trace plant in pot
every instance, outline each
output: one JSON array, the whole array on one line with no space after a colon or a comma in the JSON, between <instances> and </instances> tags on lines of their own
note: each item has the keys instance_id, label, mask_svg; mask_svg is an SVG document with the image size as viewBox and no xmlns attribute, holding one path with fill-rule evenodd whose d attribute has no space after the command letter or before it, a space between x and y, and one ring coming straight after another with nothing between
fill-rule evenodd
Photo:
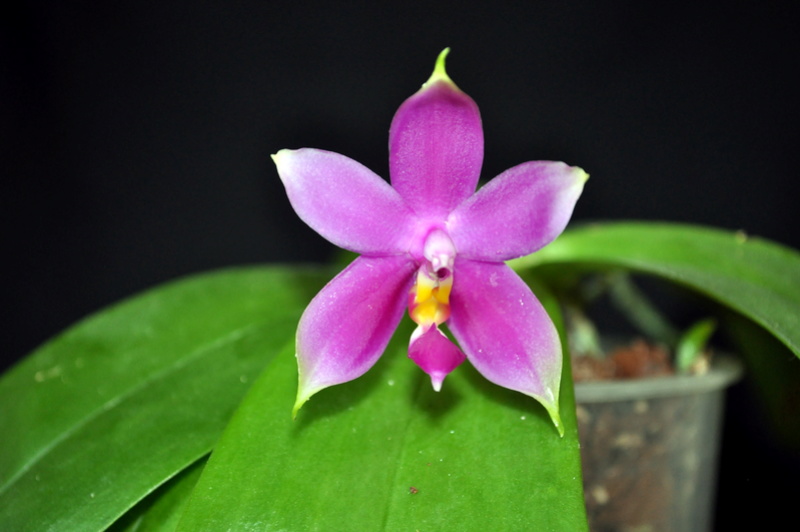
<instances>
[{"instance_id":1,"label":"plant in pot","mask_svg":"<svg viewBox=\"0 0 800 532\"><path fill-rule=\"evenodd\" d=\"M711 531L715 486L725 389L739 378L742 368L738 360L712 351L707 344L716 326L716 320L708 318L695 322L683 334L637 285L628 273L614 272L590 275L583 282L553 283L567 288L560 305L565 312L575 387L585 495L589 523L592 530L660 530ZM636 335L627 339L607 338L603 341L584 309L597 299L605 299L604 314L615 311L636 330Z\"/></svg>"},{"instance_id":2,"label":"plant in pot","mask_svg":"<svg viewBox=\"0 0 800 532\"><path fill-rule=\"evenodd\" d=\"M543 252L518 260L516 267L533 269L560 298L567 321L572 357L587 507L592 530L711 530L725 387L739 379L743 361L707 348L707 342L716 328L721 328L729 344L752 370L775 429L790 446L798 428L786 406L797 383L797 368L785 363L787 346L796 353L791 341L780 343L766 339L766 331L776 337L797 327L796 285L800 272L795 251L744 234L676 224L654 224L627 222L574 228ZM630 272L648 274L670 282L663 286L673 286L694 308L716 316L700 320L680 331L634 283ZM601 338L585 309L598 299L605 299L601 319L613 310L647 341L634 336ZM770 320L777 315L781 313L783 324Z\"/></svg>"},{"instance_id":3,"label":"plant in pot","mask_svg":"<svg viewBox=\"0 0 800 532\"><path fill-rule=\"evenodd\" d=\"M0 379L0 529L7 530L443 530L587 530L576 409L566 331L556 293L569 293L550 271L619 269L654 275L696 290L754 322L799 355L800 254L775 244L716 230L670 224L606 223L568 230L544 248L564 228L586 178L582 171L559 163L526 163L505 173L473 195L482 156L482 132L476 104L455 86L444 70L444 52L427 84L400 108L391 129L393 189L350 159L318 150L282 151L274 156L292 204L310 225L332 240L364 254L337 276L337 268L275 265L226 269L168 283L90 316L36 350Z\"/></svg>"}]
</instances>

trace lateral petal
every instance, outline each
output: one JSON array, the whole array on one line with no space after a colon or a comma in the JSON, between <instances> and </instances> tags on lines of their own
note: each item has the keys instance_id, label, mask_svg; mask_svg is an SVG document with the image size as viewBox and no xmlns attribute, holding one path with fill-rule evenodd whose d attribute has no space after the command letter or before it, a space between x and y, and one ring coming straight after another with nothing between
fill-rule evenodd
<instances>
[{"instance_id":1,"label":"lateral petal","mask_svg":"<svg viewBox=\"0 0 800 532\"><path fill-rule=\"evenodd\" d=\"M534 161L524 163L505 171L489 182L452 212L447 221L448 230L460 256L476 260L499 262L523 256L538 250L556 238L566 227L588 176L581 168L569 166L560 162Z\"/></svg>"},{"instance_id":2,"label":"lateral petal","mask_svg":"<svg viewBox=\"0 0 800 532\"><path fill-rule=\"evenodd\" d=\"M282 150L272 156L293 208L301 219L321 235L338 246L362 254L390 254L404 252L408 247L406 241L415 221L413 214L398 193L389 184L363 165L345 156L333 152L307 148L295 150Z\"/></svg>"},{"instance_id":3,"label":"lateral petal","mask_svg":"<svg viewBox=\"0 0 800 532\"><path fill-rule=\"evenodd\" d=\"M444 218L456 206L473 193L477 185L483 158L483 133L479 111L475 102L455 85L446 73L444 66L445 50L440 54L433 74L418 92L405 101L397 111L392 122L389 141L391 183L418 216Z\"/></svg>"},{"instance_id":4,"label":"lateral petal","mask_svg":"<svg viewBox=\"0 0 800 532\"><path fill-rule=\"evenodd\" d=\"M299 375L299 386L293 414L315 393L327 387L352 380L360 376L373 366L385 349L404 312L416 268L412 260L406 256L372 257L360 256L321 290L305 310L298 325L296 345Z\"/></svg>"},{"instance_id":5,"label":"lateral petal","mask_svg":"<svg viewBox=\"0 0 800 532\"><path fill-rule=\"evenodd\" d=\"M558 402L562 364L562 354L559 336L549 316L526 284L507 265L500 263L487 263L457 259L455 269L455 281L451 299L451 315L448 325L467 358L480 373L491 382L534 398L546 408L559 431L564 434L558 411Z\"/></svg>"}]
</instances>

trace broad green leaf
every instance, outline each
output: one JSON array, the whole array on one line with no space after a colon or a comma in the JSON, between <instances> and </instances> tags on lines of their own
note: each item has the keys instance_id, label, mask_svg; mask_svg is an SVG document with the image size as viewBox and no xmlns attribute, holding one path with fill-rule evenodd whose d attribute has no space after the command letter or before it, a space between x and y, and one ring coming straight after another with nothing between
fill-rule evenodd
<instances>
[{"instance_id":1,"label":"broad green leaf","mask_svg":"<svg viewBox=\"0 0 800 532\"><path fill-rule=\"evenodd\" d=\"M762 326L800 357L800 253L772 242L735 233L688 225L635 222L596 224L567 231L554 242L537 253L511 262L516 269L535 267L560 269L568 265L592 268L624 268L638 272L656 275L691 288L738 311Z\"/></svg>"},{"instance_id":2,"label":"broad green leaf","mask_svg":"<svg viewBox=\"0 0 800 532\"><path fill-rule=\"evenodd\" d=\"M108 532L174 532L190 493L196 484L207 460L201 459L179 473L140 502L109 528Z\"/></svg>"},{"instance_id":3,"label":"broad green leaf","mask_svg":"<svg viewBox=\"0 0 800 532\"><path fill-rule=\"evenodd\" d=\"M406 358L410 328L402 325L380 362L360 379L319 392L300 412L295 422L290 417L296 386L296 364L291 346L279 355L251 389L215 449L188 504L178 530L186 532L201 530L348 530L385 531L444 530L472 531L497 530L586 531L573 394L568 364L562 379L561 414L566 426L566 435L561 439L543 407L534 400L488 383L466 362L447 378L440 393L432 391L429 378Z\"/></svg>"},{"instance_id":4,"label":"broad green leaf","mask_svg":"<svg viewBox=\"0 0 800 532\"><path fill-rule=\"evenodd\" d=\"M284 268L234 269L172 283L99 313L51 341L4 376L0 382L0 434L4 435L0 445L0 530L32 530L82 531L102 530L152 490L210 451L240 399L274 354L293 337L299 313L328 276L318 271L291 272Z\"/></svg>"},{"instance_id":5,"label":"broad green leaf","mask_svg":"<svg viewBox=\"0 0 800 532\"><path fill-rule=\"evenodd\" d=\"M796 453L800 452L800 400L798 400L798 383L800 383L800 366L787 347L779 342L776 338L737 312L721 313L726 333L734 340L737 350L744 358L748 375L758 391L757 406L763 408L763 418L774 437L786 449L791 449ZM760 426L760 422L756 420L755 425Z\"/></svg>"}]
</instances>

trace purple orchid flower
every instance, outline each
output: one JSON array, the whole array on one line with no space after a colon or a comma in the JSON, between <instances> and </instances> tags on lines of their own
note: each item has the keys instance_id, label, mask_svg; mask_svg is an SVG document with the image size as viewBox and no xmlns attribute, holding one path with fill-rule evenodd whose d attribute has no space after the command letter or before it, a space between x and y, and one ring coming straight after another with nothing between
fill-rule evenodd
<instances>
[{"instance_id":1,"label":"purple orchid flower","mask_svg":"<svg viewBox=\"0 0 800 532\"><path fill-rule=\"evenodd\" d=\"M336 153L314 149L282 150L272 156L293 207L302 220L332 243L361 255L313 298L299 322L296 347L299 371L299 386L293 414L317 391L358 378L374 365L384 351L406 308L417 327L410 338L409 357L431 377L434 389L439 390L445 377L466 358L489 381L535 398L544 405L558 429L563 434L557 406L563 356L558 333L544 309L528 287L503 261L530 254L550 242L564 230L588 175L581 169L558 162L532 161L506 170L475 193L483 158L483 133L478 107L447 75L444 64L449 48L440 53L433 74L420 90L401 105L392 122L389 141L391 186L360 163ZM461 348L457 347L438 329L445 322Z\"/></svg>"}]
</instances>

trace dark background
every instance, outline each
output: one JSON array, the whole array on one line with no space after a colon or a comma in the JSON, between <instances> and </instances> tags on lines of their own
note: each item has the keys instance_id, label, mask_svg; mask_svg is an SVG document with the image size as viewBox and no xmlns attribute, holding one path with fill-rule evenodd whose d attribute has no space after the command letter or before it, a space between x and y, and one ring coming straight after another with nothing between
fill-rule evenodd
<instances>
[{"instance_id":1,"label":"dark background","mask_svg":"<svg viewBox=\"0 0 800 532\"><path fill-rule=\"evenodd\" d=\"M681 221L738 229L800 248L797 208L800 128L798 18L790 3L706 4L676 5L665 2L396 2L389 8L374 2L353 2L348 5L244 1L180 1L176 2L21 2L0 18L0 153L3 250L1 369L74 321L119 299L178 276L228 265L281 261L320 261L329 259L334 249L299 221L292 212L268 155L282 148L315 147L342 152L387 177L387 132L394 110L428 78L439 50L449 45L448 73L481 107L486 138L485 178L528 159L555 159L584 167L592 176L576 209L575 219L640 219ZM793 516L796 496L780 479L800 473L797 456L739 425L733 412L723 458L718 529L755 514L778 523Z\"/></svg>"}]
</instances>

